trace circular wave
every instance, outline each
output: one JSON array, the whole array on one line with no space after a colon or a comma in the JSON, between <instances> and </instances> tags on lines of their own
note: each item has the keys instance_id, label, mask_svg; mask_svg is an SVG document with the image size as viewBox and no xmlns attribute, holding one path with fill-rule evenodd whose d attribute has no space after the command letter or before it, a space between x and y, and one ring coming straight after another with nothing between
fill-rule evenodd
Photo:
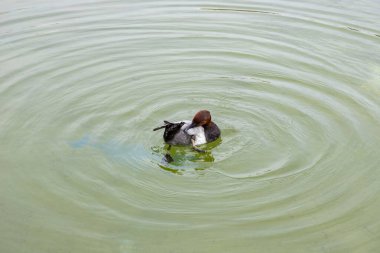
<instances>
[{"instance_id":1,"label":"circular wave","mask_svg":"<svg viewBox=\"0 0 380 253\"><path fill-rule=\"evenodd\" d=\"M296 252L308 248L317 252L342 252L348 249L367 251L379 245L375 239L380 224L373 219L380 209L376 199L380 189L376 183L379 158L379 129L380 103L378 99L379 58L374 52L379 51L379 28L371 20L378 20L375 10L379 8L378 3L354 4L356 8L342 8L341 3L250 2L238 1L228 4L213 2L130 2L126 3L99 1L92 3L86 1L51 4L43 1L37 6L21 1L12 6L4 6L3 21L0 25L1 42L0 49L0 110L2 117L0 124L0 156L5 160L7 177L17 189L13 192L3 186L6 198L8 222L1 231L11 241L16 238L17 230L10 230L11 222L31 233L26 245L36 248L39 234L32 233L43 227L48 239L61 236L83 251L86 247L83 242L103 241L106 249L114 249L114 242L118 241L118 249L151 251L160 240L159 251L167 252L170 239L185 247L191 238L200 242L189 248L221 252L211 241L215 240L221 247L241 252L251 249L279 252L285 247ZM175 161L169 165L161 162L166 151L161 133L151 131L164 121L190 119L198 109L209 109L222 132L222 140L206 146L207 154L198 154L185 147L174 148L170 151ZM6 251L20 249L21 245L6 243ZM33 215L28 217L23 210L29 210ZM273 245L274 238L284 242Z\"/></svg>"}]
</instances>

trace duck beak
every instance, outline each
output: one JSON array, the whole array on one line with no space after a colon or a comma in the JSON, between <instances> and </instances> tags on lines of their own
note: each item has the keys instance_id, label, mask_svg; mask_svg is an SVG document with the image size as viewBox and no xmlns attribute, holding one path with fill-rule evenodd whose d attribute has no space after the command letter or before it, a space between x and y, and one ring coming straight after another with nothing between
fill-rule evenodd
<instances>
[{"instance_id":1,"label":"duck beak","mask_svg":"<svg viewBox=\"0 0 380 253\"><path fill-rule=\"evenodd\" d=\"M188 130L197 126L197 124L193 122L187 127L187 131Z\"/></svg>"}]
</instances>

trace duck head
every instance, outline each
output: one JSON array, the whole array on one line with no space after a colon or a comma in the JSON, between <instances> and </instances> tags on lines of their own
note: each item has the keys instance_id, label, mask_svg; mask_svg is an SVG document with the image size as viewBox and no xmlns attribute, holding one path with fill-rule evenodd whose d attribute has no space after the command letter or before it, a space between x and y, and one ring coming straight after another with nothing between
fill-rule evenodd
<instances>
[{"instance_id":1,"label":"duck head","mask_svg":"<svg viewBox=\"0 0 380 253\"><path fill-rule=\"evenodd\" d=\"M194 117L192 121L192 122L187 129L189 129L200 126L206 126L210 124L211 122L211 115L209 111L205 110L200 110L202 111L197 112Z\"/></svg>"}]
</instances>

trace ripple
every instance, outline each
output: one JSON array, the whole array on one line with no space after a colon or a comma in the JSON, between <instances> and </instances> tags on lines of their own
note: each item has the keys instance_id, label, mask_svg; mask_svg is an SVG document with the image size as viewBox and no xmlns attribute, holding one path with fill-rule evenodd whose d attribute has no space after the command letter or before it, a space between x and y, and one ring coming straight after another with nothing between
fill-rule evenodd
<instances>
[{"instance_id":1,"label":"ripple","mask_svg":"<svg viewBox=\"0 0 380 253\"><path fill-rule=\"evenodd\" d=\"M27 232L25 245L37 251L46 251L40 243L43 237L56 242L61 249L72 241L72 250L95 251L89 245L103 245L104 251L170 251L167 245L177 245L194 250L244 252L248 249L276 252L300 252L300 248L316 252L371 251L377 243L378 183L380 104L378 98L379 51L377 17L378 4L368 1L347 6L341 2L234 1L230 3L208 2L146 2L72 1L52 4L44 0L34 4L21 1L4 5L0 25L0 84L0 141L0 163L5 169L4 184L0 189L6 197L0 204L6 207L2 233L7 240L6 251L23 251L22 245L15 243L21 229ZM172 148L171 153L175 160L173 164L162 164L162 157L167 152L160 133L151 130L164 121L191 119L196 110L209 109L222 131L222 140L203 147L207 154L199 154L186 147ZM189 238L198 245L187 245Z\"/></svg>"}]
</instances>

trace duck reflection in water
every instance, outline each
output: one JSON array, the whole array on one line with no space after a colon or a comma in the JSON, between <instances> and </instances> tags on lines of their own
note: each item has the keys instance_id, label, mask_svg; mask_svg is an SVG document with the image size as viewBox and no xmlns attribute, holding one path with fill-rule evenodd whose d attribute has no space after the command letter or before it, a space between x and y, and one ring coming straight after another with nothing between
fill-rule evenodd
<instances>
[{"instance_id":1,"label":"duck reflection in water","mask_svg":"<svg viewBox=\"0 0 380 253\"><path fill-rule=\"evenodd\" d=\"M164 158L164 162L170 163L174 162L174 160L170 153L171 147L172 145L177 146L192 146L193 150L197 151L199 153L206 153L206 151L197 147L199 145L213 142L220 138L221 134L219 127L211 120L211 113L206 110L202 110L197 112L191 121L189 120L185 120L171 123L171 122L165 120L163 125L152 130L156 131L160 129L165 129L163 136L165 143L168 144L167 148L167 152Z\"/></svg>"}]
</instances>

